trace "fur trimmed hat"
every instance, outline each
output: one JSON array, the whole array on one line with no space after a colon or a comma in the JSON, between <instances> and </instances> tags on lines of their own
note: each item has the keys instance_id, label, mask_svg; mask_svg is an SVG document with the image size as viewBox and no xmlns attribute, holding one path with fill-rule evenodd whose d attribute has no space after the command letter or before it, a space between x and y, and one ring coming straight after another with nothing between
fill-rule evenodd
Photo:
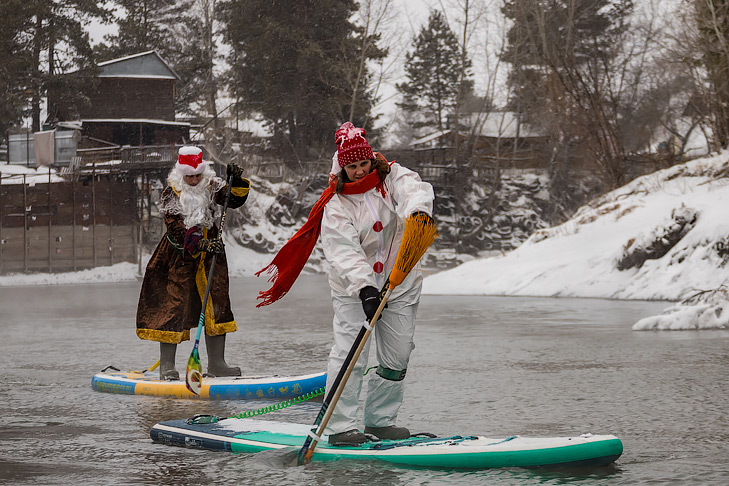
<instances>
[{"instance_id":1,"label":"fur trimmed hat","mask_svg":"<svg viewBox=\"0 0 729 486\"><path fill-rule=\"evenodd\" d=\"M176 169L185 176L202 174L205 170L208 164L202 157L202 151L200 148L192 146L184 146L179 149L178 156L178 160L175 166Z\"/></svg>"},{"instance_id":2,"label":"fur trimmed hat","mask_svg":"<svg viewBox=\"0 0 729 486\"><path fill-rule=\"evenodd\" d=\"M335 141L338 146L337 155L337 160L340 168L357 161L374 159L374 154L372 149L366 139L366 133L364 129L355 127L351 122L345 122L335 133Z\"/></svg>"}]
</instances>

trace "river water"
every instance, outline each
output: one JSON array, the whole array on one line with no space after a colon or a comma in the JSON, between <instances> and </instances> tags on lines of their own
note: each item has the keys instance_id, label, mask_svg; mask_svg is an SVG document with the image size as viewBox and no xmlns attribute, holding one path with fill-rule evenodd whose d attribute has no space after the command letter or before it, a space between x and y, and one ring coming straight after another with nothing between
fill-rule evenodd
<instances>
[{"instance_id":1,"label":"river water","mask_svg":"<svg viewBox=\"0 0 729 486\"><path fill-rule=\"evenodd\" d=\"M156 362L158 345L135 338L134 321L140 283L129 283L0 289L0 337L3 365L0 395L0 483L53 485L108 484L202 485L207 484L305 485L566 484L726 484L729 480L729 379L729 331L633 332L630 326L640 318L659 313L668 303L546 298L423 296L419 312L415 349L408 372L408 387L398 422L416 432L429 431L440 435L543 436L614 434L622 439L626 451L613 467L580 470L530 470L515 468L477 471L431 470L346 460L291 467L291 453L279 451L243 455L178 448L151 443L148 430L157 422L205 413L224 416L272 404L264 401L200 401L106 394L90 390L91 376L109 364L121 369L142 369ZM324 370L331 339L331 309L325 277L307 276L278 305L255 310L255 293L266 286L264 279L241 278L232 280L232 302L240 330L228 337L228 361L241 366L246 374L302 374ZM320 405L310 402L269 414L270 419L311 424ZM189 342L180 346L177 369L183 369L191 347Z\"/></svg>"}]
</instances>

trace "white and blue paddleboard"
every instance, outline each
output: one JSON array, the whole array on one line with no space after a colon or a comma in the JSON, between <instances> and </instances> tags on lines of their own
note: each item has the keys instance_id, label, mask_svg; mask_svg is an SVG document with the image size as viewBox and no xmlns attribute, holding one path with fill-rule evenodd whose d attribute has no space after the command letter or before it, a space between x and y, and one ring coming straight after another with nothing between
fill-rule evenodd
<instances>
[{"instance_id":1,"label":"white and blue paddleboard","mask_svg":"<svg viewBox=\"0 0 729 486\"><path fill-rule=\"evenodd\" d=\"M611 464L623 453L623 443L614 435L597 435L585 434L572 437L534 438L515 436L503 438L490 438L479 436L417 437L394 441L369 441L357 447L335 447L328 444L325 436L315 447L312 459L322 461L342 458L385 461L397 464L414 466L479 469L507 467L584 466L605 466ZM247 453L286 448L301 449L312 426L308 425L266 421L251 419L225 418L213 423L197 423L192 419L160 422L152 427L150 434L153 441L162 444L192 448Z\"/></svg>"},{"instance_id":2,"label":"white and blue paddleboard","mask_svg":"<svg viewBox=\"0 0 729 486\"><path fill-rule=\"evenodd\" d=\"M200 395L195 395L187 389L184 379L167 381L159 379L159 372L132 372L112 371L98 373L92 377L92 387L95 391L111 393L141 395L175 398L230 399L289 399L302 396L326 387L326 372L294 376L281 376L203 377Z\"/></svg>"}]
</instances>

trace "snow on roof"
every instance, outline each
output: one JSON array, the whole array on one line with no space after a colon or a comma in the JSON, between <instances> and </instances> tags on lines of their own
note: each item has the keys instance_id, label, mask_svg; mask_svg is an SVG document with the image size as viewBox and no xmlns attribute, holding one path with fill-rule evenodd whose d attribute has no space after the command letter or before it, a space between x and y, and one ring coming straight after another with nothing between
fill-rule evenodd
<instances>
[{"instance_id":1,"label":"snow on roof","mask_svg":"<svg viewBox=\"0 0 729 486\"><path fill-rule=\"evenodd\" d=\"M410 145L417 145L424 144L441 137L452 132L452 130L442 130L430 134L424 137L422 137L411 142Z\"/></svg>"},{"instance_id":2,"label":"snow on roof","mask_svg":"<svg viewBox=\"0 0 729 486\"><path fill-rule=\"evenodd\" d=\"M27 167L22 165L6 163L0 164L0 184L28 184L33 187L36 183L61 182L65 180L58 175L56 170L47 166L31 167Z\"/></svg>"},{"instance_id":3,"label":"snow on roof","mask_svg":"<svg viewBox=\"0 0 729 486\"><path fill-rule=\"evenodd\" d=\"M506 111L502 112L476 113L464 117L464 122L471 126L481 127L477 134L487 137L496 138L516 138L518 129L518 137L523 138L538 137L542 136L538 131L526 124L520 123L518 115L515 112Z\"/></svg>"},{"instance_id":4,"label":"snow on roof","mask_svg":"<svg viewBox=\"0 0 729 486\"><path fill-rule=\"evenodd\" d=\"M146 123L163 125L186 126L188 127L192 125L188 122L183 122L162 120L148 119L138 119L126 118L114 119L108 118L110 119L84 119L80 122L87 123Z\"/></svg>"},{"instance_id":5,"label":"snow on roof","mask_svg":"<svg viewBox=\"0 0 729 486\"><path fill-rule=\"evenodd\" d=\"M71 121L64 121L58 122L57 127L60 128L65 128L73 130L78 130L82 129L82 122L79 120L73 120Z\"/></svg>"},{"instance_id":6,"label":"snow on roof","mask_svg":"<svg viewBox=\"0 0 729 486\"><path fill-rule=\"evenodd\" d=\"M477 127L476 133L480 136L494 138L516 138L518 130L518 138L530 138L543 136L538 131L526 124L519 123L519 118L515 112L490 112L486 113L474 113L466 115L459 119L459 123L472 127ZM415 140L410 143L411 146L421 145L426 144L453 132L453 130L441 130L429 134Z\"/></svg>"},{"instance_id":7,"label":"snow on roof","mask_svg":"<svg viewBox=\"0 0 729 486\"><path fill-rule=\"evenodd\" d=\"M154 50L144 52L107 61L97 64L102 70L98 77L124 77L147 78L170 79L180 80L180 78L177 74L161 56Z\"/></svg>"},{"instance_id":8,"label":"snow on roof","mask_svg":"<svg viewBox=\"0 0 729 486\"><path fill-rule=\"evenodd\" d=\"M270 137L274 134L271 127L266 124L262 116L255 116L248 118L240 119L238 122L238 128L240 131L249 132L254 136L261 138Z\"/></svg>"}]
</instances>

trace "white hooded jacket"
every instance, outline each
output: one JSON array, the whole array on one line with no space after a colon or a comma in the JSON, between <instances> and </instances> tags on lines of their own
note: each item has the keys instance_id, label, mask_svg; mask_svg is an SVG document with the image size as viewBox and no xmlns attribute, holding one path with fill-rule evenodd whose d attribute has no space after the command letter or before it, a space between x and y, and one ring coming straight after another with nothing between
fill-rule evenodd
<instances>
[{"instance_id":1,"label":"white hooded jacket","mask_svg":"<svg viewBox=\"0 0 729 486\"><path fill-rule=\"evenodd\" d=\"M395 263L402 236L402 220L418 210L433 215L434 192L431 185L421 180L418 174L396 163L392 163L390 172L384 180L385 198L376 187L364 193L351 195L335 194L325 207L321 227L321 237L324 254L329 264L329 282L334 294L358 298L362 287L371 286L381 289ZM390 298L394 299L421 285L422 277L416 266L402 284L395 288Z\"/></svg>"}]
</instances>

